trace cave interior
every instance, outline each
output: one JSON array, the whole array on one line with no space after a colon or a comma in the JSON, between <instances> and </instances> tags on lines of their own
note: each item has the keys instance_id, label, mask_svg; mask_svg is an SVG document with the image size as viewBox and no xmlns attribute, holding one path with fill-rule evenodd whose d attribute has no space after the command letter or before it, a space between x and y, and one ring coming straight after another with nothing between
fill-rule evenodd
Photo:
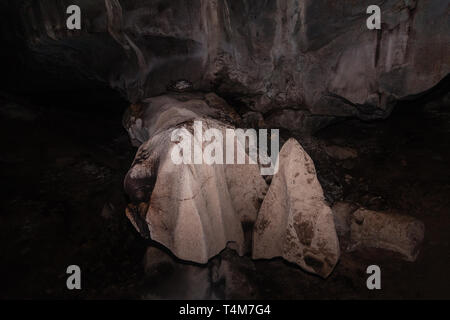
<instances>
[{"instance_id":1,"label":"cave interior","mask_svg":"<svg viewBox=\"0 0 450 320\"><path fill-rule=\"evenodd\" d=\"M275 1L218 1L215 8L209 1L72 1L83 9L83 30L65 31L66 1L5 1L1 4L0 97L1 184L0 237L1 275L0 298L127 299L410 299L449 298L450 154L449 1L409 1L381 1L386 19L381 31L370 32L354 26L366 20L365 5L353 5L347 0L338 5L333 1L300 1L305 21L291 23L295 1L286 1L285 6L277 6ZM123 123L125 110L149 98L172 93L180 78L197 94L213 93L230 106L246 128L280 128L281 145L290 138L295 138L313 160L326 203L332 208L340 202L373 211L404 215L421 221L426 229L417 260L408 262L393 251L372 247L350 248L350 239L339 236L340 258L332 273L324 279L280 258L253 260L248 253L241 256L227 248L204 264L183 261L158 242L140 235L125 214L131 198L124 190L124 180L137 152ZM83 269L83 290L66 290L66 268L74 263ZM366 267L377 264L382 270L382 290L368 290ZM403 60L390 72L379 71L396 62L388 61L384 39L396 43ZM364 43L373 43L375 62L367 60ZM411 7L389 10L398 3L416 3ZM214 276L214 269L232 275L233 279ZM426 21L436 16L432 31L426 31ZM148 263L152 254L161 255L159 264ZM424 39L435 43L424 52ZM402 34L415 30L406 41ZM344 33L356 35L352 43ZM361 68L361 60L372 66Z\"/></svg>"}]
</instances>

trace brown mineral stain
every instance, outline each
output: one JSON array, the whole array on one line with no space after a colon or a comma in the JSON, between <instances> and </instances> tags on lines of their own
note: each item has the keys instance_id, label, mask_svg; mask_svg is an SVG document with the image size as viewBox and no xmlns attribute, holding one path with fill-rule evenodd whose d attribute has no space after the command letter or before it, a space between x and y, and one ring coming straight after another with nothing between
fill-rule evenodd
<instances>
[{"instance_id":1,"label":"brown mineral stain","mask_svg":"<svg viewBox=\"0 0 450 320\"><path fill-rule=\"evenodd\" d=\"M306 162L305 165L307 172L311 174L315 174L315 169L313 165L309 162Z\"/></svg>"},{"instance_id":2,"label":"brown mineral stain","mask_svg":"<svg viewBox=\"0 0 450 320\"><path fill-rule=\"evenodd\" d=\"M256 227L256 232L257 230L258 234L262 234L266 228L267 228L270 223L270 221L264 218L263 217L259 223L258 223Z\"/></svg>"},{"instance_id":3,"label":"brown mineral stain","mask_svg":"<svg viewBox=\"0 0 450 320\"><path fill-rule=\"evenodd\" d=\"M303 245L310 246L313 238L314 236L314 232L312 223L308 221L304 221L302 222L300 221L301 217L301 215L299 215L294 218L294 227L298 237L300 241Z\"/></svg>"}]
</instances>

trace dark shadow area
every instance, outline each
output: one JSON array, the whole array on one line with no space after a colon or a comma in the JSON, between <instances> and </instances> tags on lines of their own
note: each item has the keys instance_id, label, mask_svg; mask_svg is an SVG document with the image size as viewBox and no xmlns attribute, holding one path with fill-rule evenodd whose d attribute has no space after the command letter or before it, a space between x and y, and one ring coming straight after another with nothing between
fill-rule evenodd
<instances>
[{"instance_id":1,"label":"dark shadow area","mask_svg":"<svg viewBox=\"0 0 450 320\"><path fill-rule=\"evenodd\" d=\"M128 104L119 94L103 84L91 79L81 79L61 70L45 70L45 66L36 65L20 42L9 39L1 56L0 67L4 75L1 80L0 93L1 168L0 253L2 260L0 271L5 275L0 292L0 298L6 299L19 298L139 298L136 288L142 271L141 262L147 245L128 221L124 213L127 200L123 191L123 178L133 159L136 149L131 146L127 134L122 126L122 115ZM66 268L71 264L79 265L83 271L83 290L73 292L66 289Z\"/></svg>"}]
</instances>

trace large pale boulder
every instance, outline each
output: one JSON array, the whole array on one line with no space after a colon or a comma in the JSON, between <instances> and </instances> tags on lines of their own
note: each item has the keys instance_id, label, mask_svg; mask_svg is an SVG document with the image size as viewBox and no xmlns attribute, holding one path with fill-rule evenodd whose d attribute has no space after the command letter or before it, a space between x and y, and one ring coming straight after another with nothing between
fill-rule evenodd
<instances>
[{"instance_id":1,"label":"large pale boulder","mask_svg":"<svg viewBox=\"0 0 450 320\"><path fill-rule=\"evenodd\" d=\"M140 146L134 162L125 179L125 188L132 202L127 209L127 214L134 225L142 234L162 244L173 252L178 258L199 263L204 263L228 246L234 249L242 255L250 245L245 242L244 228L253 225L267 187L257 164L246 164L237 165L229 164L208 164L204 162L200 164L185 163L175 164L172 158L172 153L178 142L172 140L172 131L184 128L191 139L192 145L197 144L204 152L208 145L201 142L192 130L193 120L202 120L203 129L213 128L223 131L231 126L225 124L225 120L216 120L211 117L221 118L221 110L227 106L224 102L219 109L216 99L209 94L204 97L183 96L167 97L157 97L146 101L147 106L142 106L137 114L131 110L124 121L133 139L138 143L142 139L150 138Z\"/></svg>"},{"instance_id":2,"label":"large pale boulder","mask_svg":"<svg viewBox=\"0 0 450 320\"><path fill-rule=\"evenodd\" d=\"M244 236L240 220L233 208L232 203L227 187L226 178L223 166L213 166L205 164L199 165L175 165L168 156L161 156L159 166L156 173L156 181L148 203L148 207L144 216L151 238L167 247L180 259L201 263L205 263L213 256L217 254L226 247L228 243L232 242L239 253L244 254ZM134 165L130 173L131 178L141 170L146 170L140 165ZM148 141L141 149L151 148L154 139L161 138L158 136ZM169 146L167 151L169 155L172 150ZM144 161L143 167L148 164Z\"/></svg>"},{"instance_id":3,"label":"large pale boulder","mask_svg":"<svg viewBox=\"0 0 450 320\"><path fill-rule=\"evenodd\" d=\"M296 140L290 139L283 147L278 158L279 172L274 175L269 191L257 163L249 164L249 157L246 153L246 164L229 164L195 164L187 163L175 164L171 156L179 141L171 141L174 130L185 129L193 145L200 146L204 152L208 146L199 140L191 125L201 119L204 130L211 128L219 129L225 138L225 129L233 128L231 119L222 118L229 106L215 95L184 94L156 97L145 101L145 105L131 107L124 120L125 125L136 145L141 143L134 162L125 179L125 189L131 201L126 213L141 234L162 244L180 259L201 263L205 263L227 247L233 248L241 255L252 250L253 258L265 258L280 257L297 264L307 271L326 277L330 274L339 257L339 247L331 210L325 202L322 189L317 179L313 162ZM234 140L235 148L246 148Z\"/></svg>"},{"instance_id":4,"label":"large pale boulder","mask_svg":"<svg viewBox=\"0 0 450 320\"><path fill-rule=\"evenodd\" d=\"M338 240L331 210L325 202L323 191L317 178L314 163L295 139L289 139L282 148L279 155L279 170L273 179L258 215L254 230L253 247L253 258L258 259L262 258L267 259L275 257L281 257L300 266L305 270L326 277L331 273L339 258L340 253Z\"/></svg>"}]
</instances>

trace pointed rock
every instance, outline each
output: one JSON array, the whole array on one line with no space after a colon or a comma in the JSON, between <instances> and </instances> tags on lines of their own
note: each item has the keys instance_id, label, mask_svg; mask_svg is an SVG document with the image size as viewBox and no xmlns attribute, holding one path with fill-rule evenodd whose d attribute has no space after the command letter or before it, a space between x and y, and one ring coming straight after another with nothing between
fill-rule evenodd
<instances>
[{"instance_id":1,"label":"pointed rock","mask_svg":"<svg viewBox=\"0 0 450 320\"><path fill-rule=\"evenodd\" d=\"M125 179L125 190L131 201L127 210L127 215L137 230L144 236L160 243L166 247L178 258L198 263L204 263L227 247L234 249L241 255L250 250L251 246L252 230L263 198L267 189L267 185L261 176L258 164L176 164L172 161L171 156L178 143L171 140L172 132L176 129L185 128L189 140L204 151L209 145L198 140L192 127L193 120L202 120L204 130L214 128L222 132L222 136L226 137L225 130L232 127L223 120L210 119L212 114L218 119L222 119L223 111L228 107L224 101L210 94L205 97L187 95L185 101L179 101L180 97L161 96L149 99L147 106L143 106L136 111L130 110L125 118L126 127L132 137L138 137L137 132L144 131L142 135L150 137L147 141L143 141L136 155L134 162ZM245 163L249 163L248 155Z\"/></svg>"},{"instance_id":2,"label":"pointed rock","mask_svg":"<svg viewBox=\"0 0 450 320\"><path fill-rule=\"evenodd\" d=\"M331 209L325 202L322 188L317 178L313 161L296 140L291 138L285 144L279 153L279 170L273 179L258 215L254 230L253 241L253 259L281 257L298 265L306 271L326 277L332 272L339 258L340 253L339 246Z\"/></svg>"}]
</instances>

